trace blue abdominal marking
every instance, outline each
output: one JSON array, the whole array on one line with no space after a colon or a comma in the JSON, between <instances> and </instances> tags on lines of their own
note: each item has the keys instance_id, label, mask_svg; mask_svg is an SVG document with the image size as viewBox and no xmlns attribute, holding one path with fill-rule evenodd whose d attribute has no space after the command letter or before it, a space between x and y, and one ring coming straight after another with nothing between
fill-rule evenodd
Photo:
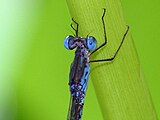
<instances>
[{"instance_id":1,"label":"blue abdominal marking","mask_svg":"<svg viewBox=\"0 0 160 120\"><path fill-rule=\"evenodd\" d=\"M96 48L97 41L96 40L93 36L87 36L86 38L80 37L78 35L78 28L79 24L72 18L72 21L76 24L76 28L75 29L71 23L71 26L75 32L76 33L75 36L67 36L64 40L64 45L66 49L71 50L76 49L75 54L75 56L70 68L69 80L70 92L71 96L70 99L70 103L68 113L67 120L81 120L82 116L83 107L84 103L84 100L86 93L88 85L88 81L90 72L90 63L97 62L102 62L113 61L121 47L128 32L129 28L129 26L127 26L127 29L117 50L114 55L110 58L101 59L97 60L91 60L89 59L91 55L107 44L107 39L105 25L104 18L106 11L106 9L105 8L102 16L102 20L104 36L104 43L103 43L98 47Z\"/></svg>"},{"instance_id":2,"label":"blue abdominal marking","mask_svg":"<svg viewBox=\"0 0 160 120\"><path fill-rule=\"evenodd\" d=\"M89 75L90 71L90 67L89 64L86 64L86 66L84 70L84 72L82 78L81 78L79 83L77 84L71 83L70 89L71 95L72 97L76 97L76 98L80 99L81 102L79 103L83 104L84 98L84 97L86 93L88 82Z\"/></svg>"}]
</instances>

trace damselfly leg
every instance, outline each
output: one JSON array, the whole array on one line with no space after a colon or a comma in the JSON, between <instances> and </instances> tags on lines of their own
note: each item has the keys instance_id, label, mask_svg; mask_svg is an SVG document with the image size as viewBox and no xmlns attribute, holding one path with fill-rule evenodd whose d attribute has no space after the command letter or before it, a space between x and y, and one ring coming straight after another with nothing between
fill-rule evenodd
<instances>
[{"instance_id":1,"label":"damselfly leg","mask_svg":"<svg viewBox=\"0 0 160 120\"><path fill-rule=\"evenodd\" d=\"M73 30L75 31L76 35L77 38L78 36L78 29L79 25L74 19L73 17L72 20L76 25L76 28L73 27L73 24L70 25Z\"/></svg>"},{"instance_id":2,"label":"damselfly leg","mask_svg":"<svg viewBox=\"0 0 160 120\"><path fill-rule=\"evenodd\" d=\"M107 44L107 38L105 25L104 18L106 11L105 7L104 10L102 17L103 28L104 32L103 30L104 34L104 42L98 47L89 54L89 56L94 53L101 48Z\"/></svg>"},{"instance_id":3,"label":"damselfly leg","mask_svg":"<svg viewBox=\"0 0 160 120\"><path fill-rule=\"evenodd\" d=\"M110 61L114 60L114 59L119 51L122 45L127 34L129 30L129 26L127 24L127 29L124 35L123 36L123 37L119 46L115 53L112 57L103 59L94 60L90 60L89 63L97 62L101 62ZM90 53L90 55L94 53L101 48L106 45L107 41L106 31L104 19L105 14L106 10L105 8L104 11L104 12L102 16L102 20L104 32L104 41L105 39L104 43L103 43L93 51Z\"/></svg>"}]
</instances>

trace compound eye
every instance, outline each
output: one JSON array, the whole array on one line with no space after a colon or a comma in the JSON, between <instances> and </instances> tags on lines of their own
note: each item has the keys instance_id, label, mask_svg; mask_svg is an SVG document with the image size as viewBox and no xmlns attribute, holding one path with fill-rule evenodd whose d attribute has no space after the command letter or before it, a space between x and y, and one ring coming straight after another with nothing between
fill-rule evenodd
<instances>
[{"instance_id":1,"label":"compound eye","mask_svg":"<svg viewBox=\"0 0 160 120\"><path fill-rule=\"evenodd\" d=\"M67 36L64 40L64 45L66 49L71 50L75 48L73 37L74 38L73 36Z\"/></svg>"},{"instance_id":2,"label":"compound eye","mask_svg":"<svg viewBox=\"0 0 160 120\"><path fill-rule=\"evenodd\" d=\"M89 36L87 39L87 45L88 49L92 51L93 50L96 48L96 44L97 44L96 40L93 36Z\"/></svg>"}]
</instances>

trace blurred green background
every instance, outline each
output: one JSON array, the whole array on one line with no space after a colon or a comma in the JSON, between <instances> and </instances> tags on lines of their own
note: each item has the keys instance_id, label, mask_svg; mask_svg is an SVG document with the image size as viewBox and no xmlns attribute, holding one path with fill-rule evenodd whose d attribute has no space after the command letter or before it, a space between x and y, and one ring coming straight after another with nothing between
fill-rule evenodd
<instances>
[{"instance_id":1,"label":"blurred green background","mask_svg":"<svg viewBox=\"0 0 160 120\"><path fill-rule=\"evenodd\" d=\"M68 78L69 68L73 58L74 52L72 51L67 51L63 46L63 40L65 36L71 34L70 30L71 30L70 26L71 20L66 1L60 0L57 1L53 0L0 0L0 120L65 120L67 115L68 105L69 101ZM149 87L155 108L160 119L160 80L159 82L160 74L158 73L160 70L160 54L159 56L160 48L159 46L160 42L160 13L159 0L140 0L142 1L134 0L130 1L126 0L121 0L126 22L130 25L132 34L137 50L144 74ZM85 102L86 102L84 109L84 120L102 120L102 116L100 110L92 84L92 82L90 82Z\"/></svg>"}]
</instances>

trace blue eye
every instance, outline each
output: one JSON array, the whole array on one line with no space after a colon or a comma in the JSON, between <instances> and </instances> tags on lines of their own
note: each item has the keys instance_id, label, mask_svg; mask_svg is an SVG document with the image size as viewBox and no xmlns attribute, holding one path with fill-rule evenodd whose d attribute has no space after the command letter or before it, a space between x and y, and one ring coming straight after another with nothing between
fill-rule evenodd
<instances>
[{"instance_id":1,"label":"blue eye","mask_svg":"<svg viewBox=\"0 0 160 120\"><path fill-rule=\"evenodd\" d=\"M96 44L97 44L96 40L93 36L89 36L87 39L87 46L89 50L94 50L96 48Z\"/></svg>"},{"instance_id":2,"label":"blue eye","mask_svg":"<svg viewBox=\"0 0 160 120\"><path fill-rule=\"evenodd\" d=\"M71 46L74 44L73 37L74 36L67 36L64 40L64 45L66 49L70 50L75 49Z\"/></svg>"}]
</instances>

